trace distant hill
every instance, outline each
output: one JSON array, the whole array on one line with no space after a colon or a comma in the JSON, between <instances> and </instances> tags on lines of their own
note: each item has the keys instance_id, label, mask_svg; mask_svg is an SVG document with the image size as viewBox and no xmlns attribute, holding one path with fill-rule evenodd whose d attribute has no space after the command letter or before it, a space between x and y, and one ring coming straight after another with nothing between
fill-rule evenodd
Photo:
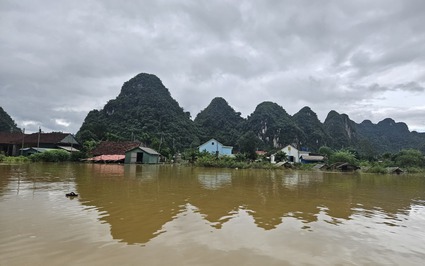
<instances>
[{"instance_id":1,"label":"distant hill","mask_svg":"<svg viewBox=\"0 0 425 266\"><path fill-rule=\"evenodd\" d=\"M328 114L324 122L324 128L331 138L332 142L330 144L331 147L338 149L356 146L358 140L356 123L349 118L347 114L340 114L332 110Z\"/></svg>"},{"instance_id":2,"label":"distant hill","mask_svg":"<svg viewBox=\"0 0 425 266\"><path fill-rule=\"evenodd\" d=\"M169 91L155 75L142 73L124 83L120 93L116 98L111 100L100 110L93 110L89 112L76 136L81 140L122 140L141 141L154 148L161 149L162 154L171 154L176 151L182 151L186 148L196 147L202 142L214 138L226 145L235 146L237 151L239 143L253 142L257 149L275 150L291 144L299 148L317 151L322 146L326 146L336 149L349 148L357 151L360 155L371 156L388 152L396 152L402 149L411 148L418 149L425 153L425 133L410 132L406 124L397 122L388 118L374 125L369 119L358 124L351 120L348 115L339 113L333 110L329 112L324 122L320 122L315 112L307 106L292 116L287 113L279 104L271 102L265 102L258 104L253 113L245 119L227 103L225 99L218 97L213 99L209 105L197 115L193 122L190 118L190 114L184 111L171 96ZM10 129L10 125L14 125L13 120L3 115L8 122L2 124L2 129Z\"/></svg>"},{"instance_id":3,"label":"distant hill","mask_svg":"<svg viewBox=\"0 0 425 266\"><path fill-rule=\"evenodd\" d=\"M0 107L0 132L21 132L21 129L17 127L16 123L2 107Z\"/></svg>"},{"instance_id":4,"label":"distant hill","mask_svg":"<svg viewBox=\"0 0 425 266\"><path fill-rule=\"evenodd\" d=\"M199 145L198 132L193 122L190 118L190 113L183 110L179 105L176 100L172 98L168 89L164 86L159 78L151 74L141 73L123 84L120 94L115 99L111 100L106 104L102 110L93 110L89 112L77 134L77 138L84 140L90 139L101 140L134 140L141 141L159 150L163 153L171 153L187 147Z\"/></svg>"},{"instance_id":5,"label":"distant hill","mask_svg":"<svg viewBox=\"0 0 425 266\"><path fill-rule=\"evenodd\" d=\"M370 120L366 120L357 125L357 131L359 135L363 140L367 140L371 146L372 149L380 153L385 152L397 152L403 149L410 148L419 149L425 152L425 133L410 132L406 124L401 122L396 123L393 119L387 118L374 125Z\"/></svg>"},{"instance_id":6,"label":"distant hill","mask_svg":"<svg viewBox=\"0 0 425 266\"><path fill-rule=\"evenodd\" d=\"M245 120L241 117L241 113L236 111L228 104L226 100L220 97L218 97L213 99L209 105L197 115L194 121L199 130L199 137L202 143L212 138L214 138L225 145L234 145L242 134L242 127Z\"/></svg>"},{"instance_id":7,"label":"distant hill","mask_svg":"<svg viewBox=\"0 0 425 266\"><path fill-rule=\"evenodd\" d=\"M311 150L316 151L322 146L332 146L332 139L328 132L318 118L316 113L315 113L308 106L304 107L292 117L295 123L304 133L300 146L303 147L307 147Z\"/></svg>"},{"instance_id":8,"label":"distant hill","mask_svg":"<svg viewBox=\"0 0 425 266\"><path fill-rule=\"evenodd\" d=\"M245 127L245 131L253 131L264 144L266 149L281 148L289 144L299 145L301 140L306 139L305 133L300 129L289 114L278 104L271 102L265 102L258 104L255 110L247 119Z\"/></svg>"}]
</instances>

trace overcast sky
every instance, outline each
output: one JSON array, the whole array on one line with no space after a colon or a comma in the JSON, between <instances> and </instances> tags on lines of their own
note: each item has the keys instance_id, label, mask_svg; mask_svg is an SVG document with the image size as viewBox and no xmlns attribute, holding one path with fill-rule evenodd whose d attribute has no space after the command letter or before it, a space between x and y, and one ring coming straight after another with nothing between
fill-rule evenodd
<instances>
[{"instance_id":1,"label":"overcast sky","mask_svg":"<svg viewBox=\"0 0 425 266\"><path fill-rule=\"evenodd\" d=\"M194 117L217 96L225 98L231 106L245 117L253 112L256 106L263 101L275 101L292 115L305 106L311 107L323 122L330 110L348 114L351 119L359 123L366 119L376 123L388 117L408 124L410 130L425 131L425 1L419 0L287 1L283 0L265 1L169 1L94 1L84 0L72 1L0 0L0 106L27 132L34 132L40 127L44 132L57 131L76 133L90 109L103 109L108 100L116 98L123 83L141 72L157 75L180 105Z\"/></svg>"}]
</instances>

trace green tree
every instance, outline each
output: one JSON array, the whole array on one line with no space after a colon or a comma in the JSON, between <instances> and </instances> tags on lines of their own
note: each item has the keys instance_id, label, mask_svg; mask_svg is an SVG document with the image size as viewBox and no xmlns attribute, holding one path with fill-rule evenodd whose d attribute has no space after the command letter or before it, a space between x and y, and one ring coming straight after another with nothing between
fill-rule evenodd
<instances>
[{"instance_id":1,"label":"green tree","mask_svg":"<svg viewBox=\"0 0 425 266\"><path fill-rule=\"evenodd\" d=\"M244 134L240 137L238 141L238 145L239 147L241 152L246 154L247 158L252 159L256 159L256 152L261 144L261 142L258 138L253 131L248 131L248 132Z\"/></svg>"},{"instance_id":2,"label":"green tree","mask_svg":"<svg viewBox=\"0 0 425 266\"><path fill-rule=\"evenodd\" d=\"M319 148L319 154L320 154L324 156L328 159L330 158L333 153L333 150L331 148L326 146L323 146Z\"/></svg>"},{"instance_id":3,"label":"green tree","mask_svg":"<svg viewBox=\"0 0 425 266\"><path fill-rule=\"evenodd\" d=\"M283 151L278 151L275 155L275 161L278 162L283 162L287 160L287 154Z\"/></svg>"},{"instance_id":4,"label":"green tree","mask_svg":"<svg viewBox=\"0 0 425 266\"><path fill-rule=\"evenodd\" d=\"M397 166L404 167L423 167L425 166L425 162L423 154L418 150L412 149L407 149L401 151L395 155L395 162Z\"/></svg>"},{"instance_id":5,"label":"green tree","mask_svg":"<svg viewBox=\"0 0 425 266\"><path fill-rule=\"evenodd\" d=\"M358 164L358 161L353 153L347 150L341 150L334 152L329 159L330 163L342 162L346 162L351 164L356 165Z\"/></svg>"},{"instance_id":6,"label":"green tree","mask_svg":"<svg viewBox=\"0 0 425 266\"><path fill-rule=\"evenodd\" d=\"M83 143L83 147L82 151L87 154L89 154L92 150L96 148L96 146L100 143L94 140L88 140Z\"/></svg>"}]
</instances>

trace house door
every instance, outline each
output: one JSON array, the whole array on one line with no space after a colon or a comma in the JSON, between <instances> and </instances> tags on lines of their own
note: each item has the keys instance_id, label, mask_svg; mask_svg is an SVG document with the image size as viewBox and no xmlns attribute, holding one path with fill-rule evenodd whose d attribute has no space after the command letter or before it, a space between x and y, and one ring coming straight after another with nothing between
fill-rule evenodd
<instances>
[{"instance_id":1,"label":"house door","mask_svg":"<svg viewBox=\"0 0 425 266\"><path fill-rule=\"evenodd\" d=\"M137 154L137 158L136 163L143 163L143 152L138 152Z\"/></svg>"}]
</instances>

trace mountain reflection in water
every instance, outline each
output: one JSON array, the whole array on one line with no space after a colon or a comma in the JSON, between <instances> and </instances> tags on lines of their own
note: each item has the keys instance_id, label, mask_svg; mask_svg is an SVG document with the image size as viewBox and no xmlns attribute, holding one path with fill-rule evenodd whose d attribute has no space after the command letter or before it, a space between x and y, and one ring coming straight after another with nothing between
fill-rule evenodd
<instances>
[{"instance_id":1,"label":"mountain reflection in water","mask_svg":"<svg viewBox=\"0 0 425 266\"><path fill-rule=\"evenodd\" d=\"M174 220L180 214L188 211L199 212L210 226L218 229L241 211L251 216L256 226L265 230L272 230L289 218L295 218L305 225L301 228L311 230L310 223L320 220L336 225L343 223L356 215L367 217L377 215L392 221L388 224L397 226L395 217L400 214L407 215L412 205L412 199L424 199L424 191L418 188L418 182L423 188L424 180L414 179L405 183L400 176L377 176L314 172L295 172L252 170L232 170L196 168L173 166L110 165L94 164L83 166L75 179L76 186L81 203L91 208L95 207L103 214L100 220L109 224L113 238L131 244L145 244L163 231L166 223Z\"/></svg>"},{"instance_id":2,"label":"mountain reflection in water","mask_svg":"<svg viewBox=\"0 0 425 266\"><path fill-rule=\"evenodd\" d=\"M19 165L0 165L0 265L195 265L422 265L425 258L425 178L421 175L406 175L402 176L313 172L301 172L286 170L241 170L196 168L173 165L62 164L36 163ZM72 199L64 196L72 191L80 195Z\"/></svg>"}]
</instances>

